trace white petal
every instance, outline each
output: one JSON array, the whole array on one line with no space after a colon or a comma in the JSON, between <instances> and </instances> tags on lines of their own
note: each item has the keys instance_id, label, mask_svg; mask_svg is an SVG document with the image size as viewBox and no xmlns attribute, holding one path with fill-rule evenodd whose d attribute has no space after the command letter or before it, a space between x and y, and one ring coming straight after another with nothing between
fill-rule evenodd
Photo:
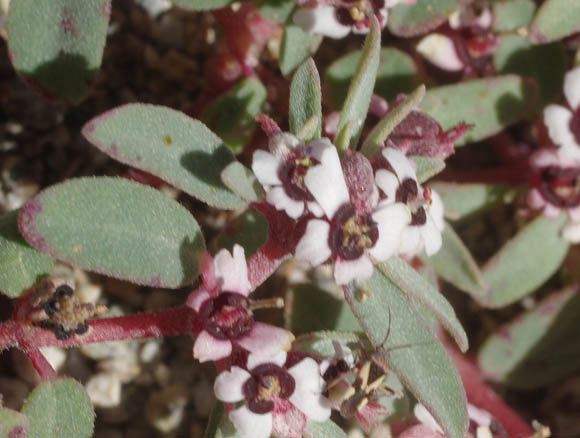
<instances>
[{"instance_id":1,"label":"white petal","mask_svg":"<svg viewBox=\"0 0 580 438\"><path fill-rule=\"evenodd\" d=\"M217 399L227 403L234 403L244 399L243 390L243 386L247 380L251 378L251 375L245 370L234 365L229 371L224 371L218 375L214 383L214 392Z\"/></svg>"},{"instance_id":2,"label":"white petal","mask_svg":"<svg viewBox=\"0 0 580 438\"><path fill-rule=\"evenodd\" d=\"M251 411L245 406L245 405L230 412L229 417L230 421L233 423L240 438L269 438L272 432L272 413L262 414L257 414Z\"/></svg>"},{"instance_id":3,"label":"white petal","mask_svg":"<svg viewBox=\"0 0 580 438\"><path fill-rule=\"evenodd\" d=\"M449 71L459 71L464 68L464 64L458 55L453 41L448 37L442 34L432 33L421 40L416 48L419 53L432 64L442 69Z\"/></svg>"},{"instance_id":4,"label":"white petal","mask_svg":"<svg viewBox=\"0 0 580 438\"><path fill-rule=\"evenodd\" d=\"M231 340L224 340L215 338L206 331L204 330L200 332L195 341L193 351L193 356L201 362L214 361L227 357L231 354L232 348Z\"/></svg>"},{"instance_id":5,"label":"white petal","mask_svg":"<svg viewBox=\"0 0 580 438\"><path fill-rule=\"evenodd\" d=\"M295 24L301 27L304 31L325 36L336 39L344 38L351 31L351 27L343 25L337 21L335 14L336 9L332 6L326 5L323 5L312 8L301 8L293 14L293 20Z\"/></svg>"},{"instance_id":6,"label":"white petal","mask_svg":"<svg viewBox=\"0 0 580 438\"><path fill-rule=\"evenodd\" d=\"M396 175L389 171L384 169L381 169L376 172L375 177L375 181L377 185L383 192L386 196L386 198L390 203L394 203L396 198L396 192L400 185L400 181L398 179Z\"/></svg>"},{"instance_id":7,"label":"white petal","mask_svg":"<svg viewBox=\"0 0 580 438\"><path fill-rule=\"evenodd\" d=\"M324 212L318 203L314 201L308 201L307 203L307 207L310 212L316 217L322 217L324 214Z\"/></svg>"},{"instance_id":8,"label":"white petal","mask_svg":"<svg viewBox=\"0 0 580 438\"><path fill-rule=\"evenodd\" d=\"M330 224L324 220L313 219L308 222L304 236L299 241L295 251L295 257L300 260L308 261L311 265L316 266L321 264L327 260L331 255L332 253L328 243L328 239L330 230Z\"/></svg>"},{"instance_id":9,"label":"white petal","mask_svg":"<svg viewBox=\"0 0 580 438\"><path fill-rule=\"evenodd\" d=\"M527 202L529 206L533 209L538 209L542 208L546 205L546 201L545 200L541 194L538 189L534 188L528 192L527 197Z\"/></svg>"},{"instance_id":10,"label":"white petal","mask_svg":"<svg viewBox=\"0 0 580 438\"><path fill-rule=\"evenodd\" d=\"M428 208L428 212L435 223L439 231L442 231L445 225L444 218L444 206L442 201L438 193L433 190L431 192L431 204Z\"/></svg>"},{"instance_id":11,"label":"white petal","mask_svg":"<svg viewBox=\"0 0 580 438\"><path fill-rule=\"evenodd\" d=\"M276 354L268 356L262 355L253 354L249 354L247 362L247 368L251 370L258 366L262 364L271 363L282 367L286 361L287 353L281 350L276 353Z\"/></svg>"},{"instance_id":12,"label":"white petal","mask_svg":"<svg viewBox=\"0 0 580 438\"><path fill-rule=\"evenodd\" d=\"M409 225L403 230L400 243L397 252L401 255L408 257L413 257L420 251L421 247L421 235L418 226L413 226Z\"/></svg>"},{"instance_id":13,"label":"white petal","mask_svg":"<svg viewBox=\"0 0 580 438\"><path fill-rule=\"evenodd\" d=\"M544 109L544 122L548 130L548 133L553 142L557 145L564 147L579 147L576 142L573 134L570 129L569 124L573 114L565 107L557 105L550 105Z\"/></svg>"},{"instance_id":14,"label":"white petal","mask_svg":"<svg viewBox=\"0 0 580 438\"><path fill-rule=\"evenodd\" d=\"M575 110L580 107L580 67L577 67L572 70L566 74L564 82L564 93L569 104L571 108Z\"/></svg>"},{"instance_id":15,"label":"white petal","mask_svg":"<svg viewBox=\"0 0 580 438\"><path fill-rule=\"evenodd\" d=\"M435 222L428 211L426 215L426 220L425 224L419 227L422 239L425 246L425 251L428 256L430 256L438 252L441 247L442 243L441 231L438 228Z\"/></svg>"},{"instance_id":16,"label":"white petal","mask_svg":"<svg viewBox=\"0 0 580 438\"><path fill-rule=\"evenodd\" d=\"M267 324L259 322L254 322L252 329L249 333L241 338L235 340L236 343L252 353L263 356L273 356L281 350L285 351L289 350L294 339L293 334L287 330Z\"/></svg>"},{"instance_id":17,"label":"white petal","mask_svg":"<svg viewBox=\"0 0 580 438\"><path fill-rule=\"evenodd\" d=\"M538 168L542 168L550 166L560 166L563 164L560 159L557 153L552 150L542 149L534 153L530 158L530 163L533 167Z\"/></svg>"},{"instance_id":18,"label":"white petal","mask_svg":"<svg viewBox=\"0 0 580 438\"><path fill-rule=\"evenodd\" d=\"M546 203L546 204L542 213L546 218L551 219L557 219L561 212L561 208L549 203Z\"/></svg>"},{"instance_id":19,"label":"white petal","mask_svg":"<svg viewBox=\"0 0 580 438\"><path fill-rule=\"evenodd\" d=\"M580 243L580 222L574 222L570 221L562 228L562 234L563 238L572 243Z\"/></svg>"},{"instance_id":20,"label":"white petal","mask_svg":"<svg viewBox=\"0 0 580 438\"><path fill-rule=\"evenodd\" d=\"M187 299L187 305L192 308L197 312L199 312L202 306L210 297L209 292L204 289L199 289L189 295Z\"/></svg>"},{"instance_id":21,"label":"white petal","mask_svg":"<svg viewBox=\"0 0 580 438\"><path fill-rule=\"evenodd\" d=\"M580 206L576 206L578 207L570 208L569 208L566 210L571 220L575 222L579 222L580 220Z\"/></svg>"},{"instance_id":22,"label":"white petal","mask_svg":"<svg viewBox=\"0 0 580 438\"><path fill-rule=\"evenodd\" d=\"M489 412L479 408L469 403L468 402L467 409L469 418L474 421L477 425L482 426L490 426L493 418Z\"/></svg>"},{"instance_id":23,"label":"white petal","mask_svg":"<svg viewBox=\"0 0 580 438\"><path fill-rule=\"evenodd\" d=\"M417 180L415 171L411 162L402 152L393 148L384 148L382 152L384 157L385 157L395 172L400 182L402 182L407 179L410 178L416 181Z\"/></svg>"},{"instance_id":24,"label":"white petal","mask_svg":"<svg viewBox=\"0 0 580 438\"><path fill-rule=\"evenodd\" d=\"M261 150L256 150L253 155L252 166L252 170L261 184L266 185L271 185L282 184L278 176L278 171L282 162L280 159L269 152Z\"/></svg>"},{"instance_id":25,"label":"white petal","mask_svg":"<svg viewBox=\"0 0 580 438\"><path fill-rule=\"evenodd\" d=\"M289 374L295 379L296 385L294 393L289 397L289 401L296 407L304 413L308 418L318 422L326 421L330 416L330 411L329 402L321 394L324 382L320 374L320 369L317 363L311 358L306 358L295 365L288 370Z\"/></svg>"},{"instance_id":26,"label":"white petal","mask_svg":"<svg viewBox=\"0 0 580 438\"><path fill-rule=\"evenodd\" d=\"M337 258L334 268L334 277L338 285L345 285L354 280L362 282L370 278L373 271L373 264L367 256L363 254L361 257L353 260L344 260L340 258Z\"/></svg>"},{"instance_id":27,"label":"white petal","mask_svg":"<svg viewBox=\"0 0 580 438\"><path fill-rule=\"evenodd\" d=\"M310 192L322 208L329 219L333 217L338 208L349 201L349 192L344 177L338 153L334 145L327 138L311 141L307 147L312 148L312 156L319 160L320 164L312 167L307 172L304 178L304 183Z\"/></svg>"},{"instance_id":28,"label":"white petal","mask_svg":"<svg viewBox=\"0 0 580 438\"><path fill-rule=\"evenodd\" d=\"M282 186L277 186L268 191L266 198L269 204L273 205L277 210L284 210L289 217L296 219L300 217L304 211L304 201L298 201L293 199L288 196Z\"/></svg>"},{"instance_id":29,"label":"white petal","mask_svg":"<svg viewBox=\"0 0 580 438\"><path fill-rule=\"evenodd\" d=\"M227 250L223 249L218 252L214 259L214 266L216 279L221 290L224 291L236 292L246 296L248 295L251 287L248 279L247 266L243 247L237 244L233 247L233 257Z\"/></svg>"},{"instance_id":30,"label":"white petal","mask_svg":"<svg viewBox=\"0 0 580 438\"><path fill-rule=\"evenodd\" d=\"M294 149L301 145L301 141L297 137L292 134L288 132L281 132L269 138L268 147L273 154L278 157L282 159L286 159L292 153Z\"/></svg>"},{"instance_id":31,"label":"white petal","mask_svg":"<svg viewBox=\"0 0 580 438\"><path fill-rule=\"evenodd\" d=\"M373 220L377 223L379 234L378 239L374 246L368 251L373 257L379 261L384 261L394 254L399 246L403 230L411 221L411 215L407 206L402 203L396 203L387 206L376 211L372 216Z\"/></svg>"}]
</instances>

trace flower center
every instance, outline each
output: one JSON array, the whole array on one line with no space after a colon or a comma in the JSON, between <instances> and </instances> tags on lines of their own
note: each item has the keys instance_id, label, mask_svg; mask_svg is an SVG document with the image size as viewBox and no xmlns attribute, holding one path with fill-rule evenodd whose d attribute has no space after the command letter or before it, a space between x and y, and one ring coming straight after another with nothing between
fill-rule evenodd
<instances>
[{"instance_id":1,"label":"flower center","mask_svg":"<svg viewBox=\"0 0 580 438\"><path fill-rule=\"evenodd\" d=\"M577 144L580 144L580 108L579 108L574 111L573 116L569 123L569 127L575 138Z\"/></svg>"},{"instance_id":2,"label":"flower center","mask_svg":"<svg viewBox=\"0 0 580 438\"><path fill-rule=\"evenodd\" d=\"M384 8L385 3L384 0L345 0L340 3L336 10L336 17L339 22L344 25L361 27L361 23L368 27L369 22L368 17L373 13L379 17L380 17L379 11Z\"/></svg>"},{"instance_id":3,"label":"flower center","mask_svg":"<svg viewBox=\"0 0 580 438\"><path fill-rule=\"evenodd\" d=\"M293 393L295 389L295 379L283 368L271 363L267 363L258 366L251 371L252 377L246 381L243 387L243 393L246 400L248 408L253 412L263 414L272 411L274 407L274 402L278 399L288 399Z\"/></svg>"},{"instance_id":4,"label":"flower center","mask_svg":"<svg viewBox=\"0 0 580 438\"><path fill-rule=\"evenodd\" d=\"M551 166L542 170L540 177L539 190L546 201L560 208L568 208L580 205L580 168L563 168Z\"/></svg>"},{"instance_id":5,"label":"flower center","mask_svg":"<svg viewBox=\"0 0 580 438\"><path fill-rule=\"evenodd\" d=\"M357 215L353 204L346 204L337 211L332 221L331 230L329 237L329 245L334 254L336 253L345 260L353 260L359 258L363 254L365 249L373 247L378 239L378 230L377 223L373 221L371 215Z\"/></svg>"},{"instance_id":6,"label":"flower center","mask_svg":"<svg viewBox=\"0 0 580 438\"><path fill-rule=\"evenodd\" d=\"M304 184L304 178L309 168L318 163L317 160L307 156L299 156L293 159L290 159L279 168L279 177L286 193L292 199L300 201L312 201L314 199Z\"/></svg>"},{"instance_id":7,"label":"flower center","mask_svg":"<svg viewBox=\"0 0 580 438\"><path fill-rule=\"evenodd\" d=\"M207 300L200 310L199 315L201 321L206 331L216 338L221 339L237 339L249 332L252 328L254 322L247 298L240 294L232 292L223 292L215 298Z\"/></svg>"}]
</instances>

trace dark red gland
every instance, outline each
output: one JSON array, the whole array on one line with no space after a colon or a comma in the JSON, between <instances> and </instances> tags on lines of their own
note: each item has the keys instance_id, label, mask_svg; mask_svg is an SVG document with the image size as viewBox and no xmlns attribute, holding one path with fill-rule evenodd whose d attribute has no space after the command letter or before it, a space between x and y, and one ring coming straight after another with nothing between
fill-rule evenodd
<instances>
[{"instance_id":1,"label":"dark red gland","mask_svg":"<svg viewBox=\"0 0 580 438\"><path fill-rule=\"evenodd\" d=\"M358 28L369 27L370 23L369 17L374 14L382 23L382 17L380 14L380 10L384 8L385 4L384 0L344 0L337 3L336 15L337 21L346 26L354 26Z\"/></svg>"},{"instance_id":2,"label":"dark red gland","mask_svg":"<svg viewBox=\"0 0 580 438\"><path fill-rule=\"evenodd\" d=\"M362 256L365 249L372 248L378 239L379 232L377 224L372 218L370 214L357 214L353 205L349 203L342 206L337 212L333 218L331 224L331 229L329 237L329 245L333 253L338 255L345 260L353 260Z\"/></svg>"},{"instance_id":3,"label":"dark red gland","mask_svg":"<svg viewBox=\"0 0 580 438\"><path fill-rule=\"evenodd\" d=\"M541 172L538 187L539 191L547 202L555 206L562 208L572 208L580 205L580 168L562 168L554 166L544 168Z\"/></svg>"},{"instance_id":4,"label":"dark red gland","mask_svg":"<svg viewBox=\"0 0 580 438\"><path fill-rule=\"evenodd\" d=\"M396 201L398 202L407 203L417 198L418 194L418 189L417 182L411 178L407 178L400 184L397 190L396 195Z\"/></svg>"},{"instance_id":5,"label":"dark red gland","mask_svg":"<svg viewBox=\"0 0 580 438\"><path fill-rule=\"evenodd\" d=\"M278 399L287 399L293 394L296 384L294 378L283 368L271 363L267 363L258 366L250 371L252 377L246 381L243 387L243 393L247 403L248 408L253 412L259 414L264 414L270 412L274 409L274 402Z\"/></svg>"},{"instance_id":6,"label":"dark red gland","mask_svg":"<svg viewBox=\"0 0 580 438\"><path fill-rule=\"evenodd\" d=\"M575 139L577 144L580 144L580 108L577 108L575 112L574 110L573 116L569 123L569 127L574 136Z\"/></svg>"},{"instance_id":7,"label":"dark red gland","mask_svg":"<svg viewBox=\"0 0 580 438\"><path fill-rule=\"evenodd\" d=\"M199 312L199 319L205 330L214 337L220 339L238 339L251 331L254 322L252 313L249 308L248 299L244 296L240 294L232 292L222 292L220 295L205 302Z\"/></svg>"},{"instance_id":8,"label":"dark red gland","mask_svg":"<svg viewBox=\"0 0 580 438\"><path fill-rule=\"evenodd\" d=\"M309 168L320 162L310 156L310 148L306 146L299 149L295 155L287 159L280 167L278 171L278 176L282 182L286 194L291 198L298 201L313 201L314 199L308 190L304 183L304 178Z\"/></svg>"}]
</instances>

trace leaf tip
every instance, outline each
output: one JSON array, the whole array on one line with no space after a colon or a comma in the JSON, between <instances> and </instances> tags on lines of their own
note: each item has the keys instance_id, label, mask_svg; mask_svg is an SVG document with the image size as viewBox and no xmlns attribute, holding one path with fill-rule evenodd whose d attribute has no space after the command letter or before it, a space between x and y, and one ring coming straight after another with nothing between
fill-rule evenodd
<instances>
[{"instance_id":1,"label":"leaf tip","mask_svg":"<svg viewBox=\"0 0 580 438\"><path fill-rule=\"evenodd\" d=\"M42 212L42 201L37 197L29 201L22 209L19 215L18 222L18 227L20 232L26 241L33 247L42 252L48 252L48 246L45 239L40 235L36 229L36 225L35 221L37 216Z\"/></svg>"}]
</instances>

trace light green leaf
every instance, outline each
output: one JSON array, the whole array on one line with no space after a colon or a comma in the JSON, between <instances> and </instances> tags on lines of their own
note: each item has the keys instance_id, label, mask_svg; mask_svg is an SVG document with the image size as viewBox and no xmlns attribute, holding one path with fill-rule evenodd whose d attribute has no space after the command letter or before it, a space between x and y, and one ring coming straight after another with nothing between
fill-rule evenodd
<instances>
[{"instance_id":1,"label":"light green leaf","mask_svg":"<svg viewBox=\"0 0 580 438\"><path fill-rule=\"evenodd\" d=\"M268 235L268 223L265 217L255 209L248 209L234 220L230 221L223 233L219 236L218 245L219 248L226 248L231 251L236 243L244 247L246 259L253 254L266 242Z\"/></svg>"},{"instance_id":2,"label":"light green leaf","mask_svg":"<svg viewBox=\"0 0 580 438\"><path fill-rule=\"evenodd\" d=\"M364 345L366 341L366 337L363 335L350 332L328 331L324 330L322 331L314 332L299 336L297 338L293 343L292 348L299 351L303 351L313 353L323 357L332 356L335 352L333 345L333 342L338 342L349 347L350 348L356 350L359 345Z\"/></svg>"},{"instance_id":3,"label":"light green leaf","mask_svg":"<svg viewBox=\"0 0 580 438\"><path fill-rule=\"evenodd\" d=\"M230 421L224 410L223 403L217 401L212 411L204 436L204 438L238 438L239 436L233 425Z\"/></svg>"},{"instance_id":4,"label":"light green leaf","mask_svg":"<svg viewBox=\"0 0 580 438\"><path fill-rule=\"evenodd\" d=\"M234 209L243 206L243 202L222 183L220 176L221 171L234 160L232 153L217 136L202 123L189 117L182 113L166 107L143 104L128 104L109 111L93 119L86 124L82 131L85 138L95 146L116 160L153 174L191 195L217 208Z\"/></svg>"},{"instance_id":5,"label":"light green leaf","mask_svg":"<svg viewBox=\"0 0 580 438\"><path fill-rule=\"evenodd\" d=\"M78 102L85 94L101 63L111 9L111 0L55 0L47 1L27 0L18 0L10 4L7 21L7 34L8 46L14 69L47 98L61 98L71 102Z\"/></svg>"},{"instance_id":6,"label":"light green leaf","mask_svg":"<svg viewBox=\"0 0 580 438\"><path fill-rule=\"evenodd\" d=\"M9 408L0 408L0 438L26 438L28 427L28 419L22 414Z\"/></svg>"},{"instance_id":7,"label":"light green leaf","mask_svg":"<svg viewBox=\"0 0 580 438\"><path fill-rule=\"evenodd\" d=\"M483 267L484 280L489 286L489 294L481 303L488 307L503 307L516 301L532 292L549 278L559 267L568 250L569 243L560 237L559 232L565 221L565 215L563 214L557 219L553 220L538 216L521 229L516 236L507 242Z\"/></svg>"},{"instance_id":8,"label":"light green leaf","mask_svg":"<svg viewBox=\"0 0 580 438\"><path fill-rule=\"evenodd\" d=\"M529 40L533 43L542 44L561 39L580 31L580 3L576 0L546 0L540 7L532 23L529 35Z\"/></svg>"},{"instance_id":9,"label":"light green leaf","mask_svg":"<svg viewBox=\"0 0 580 438\"><path fill-rule=\"evenodd\" d=\"M330 419L323 423L320 423L312 421L309 421L303 435L304 438L346 438L346 433Z\"/></svg>"},{"instance_id":10,"label":"light green leaf","mask_svg":"<svg viewBox=\"0 0 580 438\"><path fill-rule=\"evenodd\" d=\"M321 88L319 75L313 60L310 58L295 72L290 88L289 117L290 130L293 134L297 134L312 117L318 117L318 123L313 138L318 138L321 136L322 125ZM312 138L303 139L306 143Z\"/></svg>"},{"instance_id":11,"label":"light green leaf","mask_svg":"<svg viewBox=\"0 0 580 438\"><path fill-rule=\"evenodd\" d=\"M99 177L87 177L69 180L44 190L23 207L19 217L19 226L27 242L39 250L77 267L143 285L168 288L177 288L190 283L196 278L204 246L203 239L198 224L190 213L178 203L166 197L158 191L144 185L121 178Z\"/></svg>"},{"instance_id":12,"label":"light green leaf","mask_svg":"<svg viewBox=\"0 0 580 438\"><path fill-rule=\"evenodd\" d=\"M417 0L415 4L404 4L400 3L390 10L388 22L387 24L390 31L397 36L406 37L411 37L424 34L444 23L456 8L457 4L457 0Z\"/></svg>"},{"instance_id":13,"label":"light green leaf","mask_svg":"<svg viewBox=\"0 0 580 438\"><path fill-rule=\"evenodd\" d=\"M41 383L34 389L25 402L21 412L28 418L29 426L27 438L62 438L66 437L83 438L90 438L93 434L93 427L95 415L91 402L83 386L72 378L62 378L57 380Z\"/></svg>"},{"instance_id":14,"label":"light green leaf","mask_svg":"<svg viewBox=\"0 0 580 438\"><path fill-rule=\"evenodd\" d=\"M284 29L280 50L279 62L281 71L283 75L287 75L306 60L310 56L315 53L322 39L321 35L312 35L303 31L299 26L292 24L287 24Z\"/></svg>"},{"instance_id":15,"label":"light green leaf","mask_svg":"<svg viewBox=\"0 0 580 438\"><path fill-rule=\"evenodd\" d=\"M458 146L484 139L497 133L506 127L534 113L538 108L539 100L536 82L513 75L506 75L467 81L456 84L437 87L428 90L426 95L422 102L422 109L441 124L444 130L448 129L463 121L474 126L454 144Z\"/></svg>"},{"instance_id":16,"label":"light green leaf","mask_svg":"<svg viewBox=\"0 0 580 438\"><path fill-rule=\"evenodd\" d=\"M415 155L408 157L415 163L416 167L416 171L417 181L422 184L423 183L439 173L445 168L445 161L442 159Z\"/></svg>"},{"instance_id":17,"label":"light green leaf","mask_svg":"<svg viewBox=\"0 0 580 438\"><path fill-rule=\"evenodd\" d=\"M259 202L265 197L264 189L255 176L252 171L236 160L225 167L221 174L221 178L224 185L246 202Z\"/></svg>"},{"instance_id":18,"label":"light green leaf","mask_svg":"<svg viewBox=\"0 0 580 438\"><path fill-rule=\"evenodd\" d=\"M533 0L502 0L493 2L493 28L495 32L504 32L513 31L523 27L528 27L531 23L536 10L536 6Z\"/></svg>"},{"instance_id":19,"label":"light green leaf","mask_svg":"<svg viewBox=\"0 0 580 438\"><path fill-rule=\"evenodd\" d=\"M267 20L283 23L287 21L296 5L295 0L255 0L258 6L260 15Z\"/></svg>"},{"instance_id":20,"label":"light green leaf","mask_svg":"<svg viewBox=\"0 0 580 438\"><path fill-rule=\"evenodd\" d=\"M18 211L14 211L0 217L0 292L12 298L16 298L29 288L35 284L41 277L46 276L51 272L53 265L53 259L47 255L40 252L28 245L19 232L17 223Z\"/></svg>"},{"instance_id":21,"label":"light green leaf","mask_svg":"<svg viewBox=\"0 0 580 438\"><path fill-rule=\"evenodd\" d=\"M232 3L235 0L172 0L173 3L178 6L187 9L199 11L204 10L220 9Z\"/></svg>"}]
</instances>

